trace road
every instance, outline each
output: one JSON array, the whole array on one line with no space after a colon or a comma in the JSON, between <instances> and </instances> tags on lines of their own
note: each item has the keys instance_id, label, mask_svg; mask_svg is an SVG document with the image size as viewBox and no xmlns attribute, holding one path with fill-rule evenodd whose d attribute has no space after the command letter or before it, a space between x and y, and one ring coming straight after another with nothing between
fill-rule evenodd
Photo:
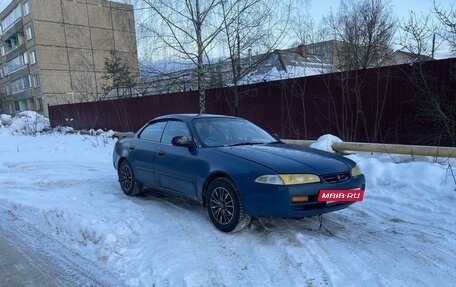
<instances>
[{"instance_id":1,"label":"road","mask_svg":"<svg viewBox=\"0 0 456 287\"><path fill-rule=\"evenodd\" d=\"M2 275L2 279L0 283L0 286L20 287L35 286L56 286L56 285L52 278L43 272L36 266L19 250L12 244L7 239L1 232L0 234L0 252L1 256L0 263L0 272Z\"/></svg>"},{"instance_id":2,"label":"road","mask_svg":"<svg viewBox=\"0 0 456 287\"><path fill-rule=\"evenodd\" d=\"M119 278L107 270L102 270L103 266L94 263L82 257L75 251L54 240L41 232L33 226L9 213L0 208L0 274L2 274L0 282L0 287L26 287L31 286L35 287L68 286L120 286L125 285L116 278Z\"/></svg>"}]
</instances>

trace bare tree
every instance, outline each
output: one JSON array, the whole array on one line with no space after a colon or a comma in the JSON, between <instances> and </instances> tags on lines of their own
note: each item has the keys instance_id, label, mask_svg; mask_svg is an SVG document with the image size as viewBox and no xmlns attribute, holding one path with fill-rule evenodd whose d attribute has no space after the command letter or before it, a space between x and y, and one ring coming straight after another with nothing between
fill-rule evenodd
<instances>
[{"instance_id":1,"label":"bare tree","mask_svg":"<svg viewBox=\"0 0 456 287\"><path fill-rule=\"evenodd\" d=\"M218 80L233 87L234 95L234 115L238 113L240 97L237 87L241 78L246 71L255 66L265 58L271 51L277 47L286 34L290 15L290 4L286 1L264 0L235 0L227 6L226 2L222 4L223 25L224 29L219 41L227 51L230 74L228 83L223 78ZM253 55L253 49L263 52L261 55ZM230 13L228 8L234 7L234 13Z\"/></svg>"},{"instance_id":2,"label":"bare tree","mask_svg":"<svg viewBox=\"0 0 456 287\"><path fill-rule=\"evenodd\" d=\"M426 67L422 62L412 67L412 73L407 73L408 81L417 89L416 101L418 106L414 120L424 126L430 126L438 129L437 133L428 133L427 142L434 141L434 144L439 144L443 141L449 142L452 145L456 145L456 107L455 103L456 95L454 87L451 83L456 79L456 67L450 65L449 76L449 83L442 83L442 78L446 78L442 74ZM453 5L450 9L444 11L434 0L434 6L433 10L444 30L438 33L447 41L454 52L456 52L456 12ZM437 27L428 32L422 27L422 22L416 22L409 30L415 31L414 40L415 45L420 44L421 38L428 39L436 34Z\"/></svg>"},{"instance_id":3,"label":"bare tree","mask_svg":"<svg viewBox=\"0 0 456 287\"><path fill-rule=\"evenodd\" d=\"M405 50L418 56L433 56L435 49L435 39L433 42L434 35L437 31L437 26L433 24L431 16L433 16L430 13L426 14L417 15L411 10L407 19L402 20L399 26L400 31L399 40L399 45ZM418 57L418 62L420 59Z\"/></svg>"},{"instance_id":4,"label":"bare tree","mask_svg":"<svg viewBox=\"0 0 456 287\"><path fill-rule=\"evenodd\" d=\"M196 66L197 74L197 83L199 95L199 109L201 113L205 113L205 95L206 85L205 78L206 64L209 52L215 48L214 41L223 29L224 22L220 15L221 5L227 3L228 7L226 9L228 14L234 13L234 6L232 1L220 0L143 0L144 8L149 9L149 16L146 22L142 23L142 31L153 37L162 43L165 48L170 49L185 59L190 60Z\"/></svg>"},{"instance_id":5,"label":"bare tree","mask_svg":"<svg viewBox=\"0 0 456 287\"><path fill-rule=\"evenodd\" d=\"M392 44L392 40L395 30L395 22L391 15L392 15L390 6L383 0L341 0L339 10L335 17L332 13L327 20L330 27L332 28L337 39L344 43L338 47L338 52L341 68L345 70L365 68L378 66L381 61L385 59L391 48Z\"/></svg>"},{"instance_id":6,"label":"bare tree","mask_svg":"<svg viewBox=\"0 0 456 287\"><path fill-rule=\"evenodd\" d=\"M388 82L389 71L377 71L377 91L373 102L371 97L367 102L364 93L367 84L365 71L359 70L374 67L378 67L382 61L386 59L391 52L392 41L395 30L395 22L391 16L391 9L384 0L341 0L339 10L336 15L332 14L326 19L327 23L336 39L334 47L336 61L343 72L334 75L335 79L327 82L328 95L327 99L328 103L336 112L333 120L340 136L347 140L353 140L361 137L373 142L380 138L380 125L383 116L384 104L387 99L387 93L383 91L383 85ZM367 117L375 117L374 127L369 127ZM332 88L331 82L335 82L337 89Z\"/></svg>"},{"instance_id":7,"label":"bare tree","mask_svg":"<svg viewBox=\"0 0 456 287\"><path fill-rule=\"evenodd\" d=\"M418 104L415 116L412 120L418 123L422 126L428 127L432 127L427 134L427 138L421 140L424 142L439 145L443 142L447 142L454 146L456 145L456 91L454 87L451 83L453 82L456 74L456 67L450 66L448 71L445 72L433 70L430 65L420 62L412 67L410 72L404 74L409 83L416 89L416 97L412 100ZM445 83L445 73L449 73L449 81Z\"/></svg>"},{"instance_id":8,"label":"bare tree","mask_svg":"<svg viewBox=\"0 0 456 287\"><path fill-rule=\"evenodd\" d=\"M291 37L292 46L297 46L301 44L306 45L334 39L334 34L328 25L326 19L330 17L323 16L319 19L315 19L311 13L310 8L312 4L310 0L292 0L288 38Z\"/></svg>"},{"instance_id":9,"label":"bare tree","mask_svg":"<svg viewBox=\"0 0 456 287\"><path fill-rule=\"evenodd\" d=\"M73 93L78 97L78 101L82 102L86 102L95 101L101 100L101 96L98 94L96 81L93 63L90 51L85 51L81 48L81 52L79 55L79 59L77 64L79 68L79 71L73 73L72 77L73 85ZM75 95L71 95L72 97Z\"/></svg>"},{"instance_id":10,"label":"bare tree","mask_svg":"<svg viewBox=\"0 0 456 287\"><path fill-rule=\"evenodd\" d=\"M449 9L445 10L439 5L434 0L433 4L434 8L433 9L435 14L442 25L443 26L443 30L441 34L444 38L450 45L453 53L456 53L456 10L454 2Z\"/></svg>"},{"instance_id":11,"label":"bare tree","mask_svg":"<svg viewBox=\"0 0 456 287\"><path fill-rule=\"evenodd\" d=\"M296 39L296 46L300 44L307 44L315 42L315 26L316 28L315 22L313 18L310 14L309 10L311 3L307 0L303 1L293 1L293 5L290 17L290 31L294 39Z\"/></svg>"}]
</instances>

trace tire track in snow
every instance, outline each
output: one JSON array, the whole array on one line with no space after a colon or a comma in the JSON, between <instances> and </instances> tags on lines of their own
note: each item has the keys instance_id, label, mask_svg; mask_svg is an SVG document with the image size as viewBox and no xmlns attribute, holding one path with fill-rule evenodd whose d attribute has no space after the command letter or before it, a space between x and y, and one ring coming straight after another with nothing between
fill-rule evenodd
<instances>
[{"instance_id":1,"label":"tire track in snow","mask_svg":"<svg viewBox=\"0 0 456 287\"><path fill-rule=\"evenodd\" d=\"M67 247L56 241L51 237L47 236L31 225L14 216L3 209L0 209L0 230L17 248L21 250L26 257L43 272L54 280L57 286L123 286L123 282L119 281L116 276L109 271L104 269L98 264L90 261L86 258L80 256L78 252Z\"/></svg>"},{"instance_id":2,"label":"tire track in snow","mask_svg":"<svg viewBox=\"0 0 456 287\"><path fill-rule=\"evenodd\" d=\"M296 261L282 248L277 246L277 241L282 242L286 245L290 245L289 238L281 239L282 235L278 237L273 233L261 234L256 223L243 232L232 234L221 233L213 227L204 209L197 204L180 198L164 195L159 192L153 192L142 198L134 199L134 201L144 207L147 213L149 204L150 212L158 213L166 217L162 222L159 232L176 227L182 231L178 238L172 238L172 244L185 240L192 243L192 254L194 262L198 262L194 269L185 275L194 278L204 278L209 279L210 284L202 286L220 286L225 284L229 285L233 278L242 286L255 286L260 283L268 286L301 285L306 282L311 282L314 278L307 278L307 274L301 268L302 263ZM165 253L170 246L162 246L154 249L153 253ZM198 286L202 282L194 284L183 281L177 284L184 286ZM165 281L156 281L157 285L161 283L167 285ZM185 255L180 255L182 260L186 260ZM225 266L230 266L228 274ZM260 274L261 282L258 282L258 274ZM261 235L261 241L256 237ZM200 270L206 270L204 274Z\"/></svg>"}]
</instances>

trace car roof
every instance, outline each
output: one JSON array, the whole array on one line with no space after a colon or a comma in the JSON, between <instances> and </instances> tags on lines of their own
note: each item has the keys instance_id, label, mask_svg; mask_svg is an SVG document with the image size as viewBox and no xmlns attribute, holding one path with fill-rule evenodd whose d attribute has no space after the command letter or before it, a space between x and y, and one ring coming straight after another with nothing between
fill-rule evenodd
<instances>
[{"instance_id":1,"label":"car roof","mask_svg":"<svg viewBox=\"0 0 456 287\"><path fill-rule=\"evenodd\" d=\"M158 120L169 119L179 119L184 121L188 121L197 118L207 118L216 117L233 118L237 118L233 116L232 116L217 114L170 114L161 116L158 117L153 119L152 121Z\"/></svg>"}]
</instances>

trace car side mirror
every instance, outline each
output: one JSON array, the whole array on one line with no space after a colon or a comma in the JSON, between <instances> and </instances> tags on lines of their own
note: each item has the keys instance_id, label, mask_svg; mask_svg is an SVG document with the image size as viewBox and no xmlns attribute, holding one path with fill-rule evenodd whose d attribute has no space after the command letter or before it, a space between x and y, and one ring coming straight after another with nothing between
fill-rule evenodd
<instances>
[{"instance_id":1,"label":"car side mirror","mask_svg":"<svg viewBox=\"0 0 456 287\"><path fill-rule=\"evenodd\" d=\"M185 147L189 147L193 146L193 141L187 137L185 136L174 136L172 140L172 145L176 146Z\"/></svg>"}]
</instances>

